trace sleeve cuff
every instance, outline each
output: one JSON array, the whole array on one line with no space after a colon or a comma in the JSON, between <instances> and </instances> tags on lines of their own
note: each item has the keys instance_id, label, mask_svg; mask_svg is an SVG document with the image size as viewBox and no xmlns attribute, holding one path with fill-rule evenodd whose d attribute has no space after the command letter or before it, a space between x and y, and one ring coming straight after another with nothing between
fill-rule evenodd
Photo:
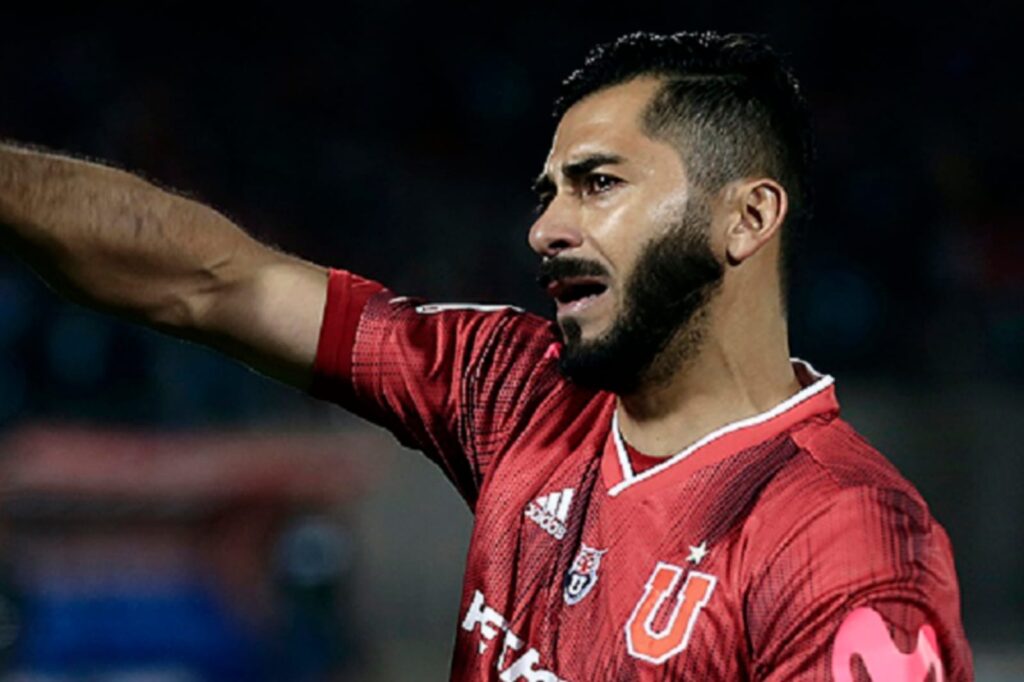
<instances>
[{"instance_id":1,"label":"sleeve cuff","mask_svg":"<svg viewBox=\"0 0 1024 682\"><path fill-rule=\"evenodd\" d=\"M314 366L313 379L310 391L316 397L337 400L343 396L337 395L340 388L346 395L352 392L352 359L359 323L367 301L376 294L384 290L383 285L342 270L332 269L329 273L327 296Z\"/></svg>"}]
</instances>

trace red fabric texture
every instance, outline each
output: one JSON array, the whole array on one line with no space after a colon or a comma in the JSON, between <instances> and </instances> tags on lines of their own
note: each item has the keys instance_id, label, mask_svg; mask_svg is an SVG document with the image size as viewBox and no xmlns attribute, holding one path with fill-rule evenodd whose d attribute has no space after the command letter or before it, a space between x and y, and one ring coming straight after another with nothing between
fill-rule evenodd
<instances>
[{"instance_id":1,"label":"red fabric texture","mask_svg":"<svg viewBox=\"0 0 1024 682\"><path fill-rule=\"evenodd\" d=\"M389 428L404 443L423 451L439 465L474 510L476 519L468 557L452 669L452 680L765 680L824 680L867 679L866 673L919 654L930 631L942 671L924 657L905 670L928 670L931 680L973 680L971 657L960 619L958 590L950 543L917 491L840 417L830 380L808 377L802 397L777 412L724 433L686 455L624 472L613 434L614 395L580 389L561 377L551 346L558 340L551 323L516 310L422 306L339 271L332 274L324 327L316 365L316 391ZM833 647L842 623L860 608L879 613L890 634L893 651L867 650L886 640L873 630L861 642L857 625L845 627L841 648ZM892 678L900 682L927 682L910 676ZM850 660L833 660L837 650Z\"/></svg>"},{"instance_id":2,"label":"red fabric texture","mask_svg":"<svg viewBox=\"0 0 1024 682\"><path fill-rule=\"evenodd\" d=\"M640 474L660 464L665 463L666 459L645 454L636 449L627 442L624 442L632 469L634 474Z\"/></svg>"}]
</instances>

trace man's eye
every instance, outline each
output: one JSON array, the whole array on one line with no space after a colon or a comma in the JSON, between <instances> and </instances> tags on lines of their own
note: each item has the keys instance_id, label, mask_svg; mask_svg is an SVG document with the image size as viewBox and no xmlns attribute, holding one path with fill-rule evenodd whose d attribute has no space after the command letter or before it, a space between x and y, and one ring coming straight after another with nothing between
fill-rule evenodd
<instances>
[{"instance_id":1,"label":"man's eye","mask_svg":"<svg viewBox=\"0 0 1024 682\"><path fill-rule=\"evenodd\" d=\"M621 181L616 177L604 174L595 173L587 176L584 182L584 189L586 194L601 194L613 188Z\"/></svg>"}]
</instances>

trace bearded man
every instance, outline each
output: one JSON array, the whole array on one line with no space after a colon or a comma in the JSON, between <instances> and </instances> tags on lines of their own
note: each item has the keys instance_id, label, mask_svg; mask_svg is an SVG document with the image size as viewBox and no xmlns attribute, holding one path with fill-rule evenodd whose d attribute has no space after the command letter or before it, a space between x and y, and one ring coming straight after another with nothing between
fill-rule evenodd
<instances>
[{"instance_id":1,"label":"bearded man","mask_svg":"<svg viewBox=\"0 0 1024 682\"><path fill-rule=\"evenodd\" d=\"M802 98L791 72L765 43L748 35L633 34L597 48L564 85L554 142L536 186L542 207L528 240L541 259L540 282L556 302L556 324L508 307L423 303L342 270L327 270L260 245L218 213L118 170L12 147L0 150L0 217L7 242L56 286L79 300L226 351L260 370L380 423L439 464L475 513L451 676L458 680L864 680L911 682L972 679L971 657L960 621L958 588L948 539L912 486L840 417L832 378L789 356L785 299L786 241L809 208L808 165L812 147Z\"/></svg>"}]
</instances>

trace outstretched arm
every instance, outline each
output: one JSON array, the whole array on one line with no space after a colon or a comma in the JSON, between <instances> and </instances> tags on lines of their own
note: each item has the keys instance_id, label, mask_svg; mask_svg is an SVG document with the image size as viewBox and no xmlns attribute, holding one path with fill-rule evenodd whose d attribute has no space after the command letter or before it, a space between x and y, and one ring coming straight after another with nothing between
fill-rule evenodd
<instances>
[{"instance_id":1,"label":"outstretched arm","mask_svg":"<svg viewBox=\"0 0 1024 682\"><path fill-rule=\"evenodd\" d=\"M96 164L0 144L0 239L58 291L79 302L221 350L280 380L305 388L310 381L326 294L327 270L261 245L213 208L163 190L134 175Z\"/></svg>"}]
</instances>

